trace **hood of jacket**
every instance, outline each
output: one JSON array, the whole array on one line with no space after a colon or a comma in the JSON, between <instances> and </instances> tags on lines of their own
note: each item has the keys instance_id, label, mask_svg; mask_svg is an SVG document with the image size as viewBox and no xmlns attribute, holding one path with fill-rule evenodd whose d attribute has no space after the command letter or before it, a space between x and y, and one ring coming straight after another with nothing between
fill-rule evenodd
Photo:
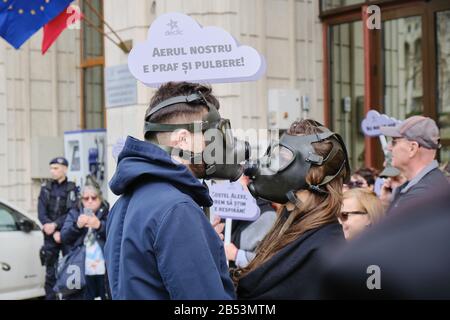
<instances>
[{"instance_id":1,"label":"hood of jacket","mask_svg":"<svg viewBox=\"0 0 450 320\"><path fill-rule=\"evenodd\" d=\"M117 167L116 171L109 184L113 193L117 195L121 195L141 181L162 181L173 184L180 191L188 195L200 206L204 206L208 207L212 205L212 200L209 195L208 188L196 178L186 166L172 159L168 153L156 145L149 142L139 140L128 135L123 149L119 155Z\"/></svg>"}]
</instances>

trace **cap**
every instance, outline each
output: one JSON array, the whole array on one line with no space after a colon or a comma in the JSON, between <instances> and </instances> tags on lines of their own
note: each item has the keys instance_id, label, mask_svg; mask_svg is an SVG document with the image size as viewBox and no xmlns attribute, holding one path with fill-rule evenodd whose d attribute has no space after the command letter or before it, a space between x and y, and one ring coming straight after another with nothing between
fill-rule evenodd
<instances>
[{"instance_id":1,"label":"cap","mask_svg":"<svg viewBox=\"0 0 450 320\"><path fill-rule=\"evenodd\" d=\"M439 141L440 139L439 134L439 130L434 120L428 117L420 116L413 116L398 124L393 127L381 127L380 130L383 135L392 137L397 138L405 138L412 141L416 141L420 146L430 149L439 149L440 145Z\"/></svg>"},{"instance_id":2,"label":"cap","mask_svg":"<svg viewBox=\"0 0 450 320\"><path fill-rule=\"evenodd\" d=\"M401 172L397 168L390 166L388 166L383 169L383 170L379 175L379 177L383 178L384 177L394 177L398 176Z\"/></svg>"},{"instance_id":3,"label":"cap","mask_svg":"<svg viewBox=\"0 0 450 320\"><path fill-rule=\"evenodd\" d=\"M58 164L63 165L67 167L68 165L68 161L63 157L57 157L53 159L52 159L49 164L50 165L54 164Z\"/></svg>"}]
</instances>

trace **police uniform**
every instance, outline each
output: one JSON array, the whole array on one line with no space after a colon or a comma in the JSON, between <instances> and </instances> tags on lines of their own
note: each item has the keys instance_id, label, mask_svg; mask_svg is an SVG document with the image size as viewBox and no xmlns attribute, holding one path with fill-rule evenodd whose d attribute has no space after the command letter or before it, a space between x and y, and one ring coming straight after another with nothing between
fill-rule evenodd
<instances>
[{"instance_id":1,"label":"police uniform","mask_svg":"<svg viewBox=\"0 0 450 320\"><path fill-rule=\"evenodd\" d=\"M56 223L55 231L60 231L64 223L66 217L69 210L77 207L78 201L78 192L75 183L68 181L66 177L63 182L59 183L54 180L50 180L42 184L38 202L38 216L42 225L49 223ZM56 243L52 235L48 235L44 233L44 245L41 251L41 257L46 266L46 275L45 290L47 299L55 299L55 295L53 289L56 279L55 272L60 250L65 254L62 244ZM67 160L61 157L52 160L49 164L59 164L68 166Z\"/></svg>"}]
</instances>

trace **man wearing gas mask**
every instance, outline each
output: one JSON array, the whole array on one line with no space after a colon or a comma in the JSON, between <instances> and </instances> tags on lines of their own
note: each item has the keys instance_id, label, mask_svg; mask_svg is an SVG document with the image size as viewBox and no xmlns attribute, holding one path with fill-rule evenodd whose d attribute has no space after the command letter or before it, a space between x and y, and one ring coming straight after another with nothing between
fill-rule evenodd
<instances>
[{"instance_id":1,"label":"man wearing gas mask","mask_svg":"<svg viewBox=\"0 0 450 320\"><path fill-rule=\"evenodd\" d=\"M302 120L293 123L287 133L281 137L280 141L272 144L263 158L247 167L245 173L252 180L248 187L253 196L283 204L274 226L258 247L255 257L247 267L233 270L233 279L237 285L238 299L320 299L320 281L322 265L322 256L335 246L344 243L343 231L337 220L337 215L341 208L343 183L349 179L350 171L346 148L340 136L312 120Z\"/></svg>"},{"instance_id":2,"label":"man wearing gas mask","mask_svg":"<svg viewBox=\"0 0 450 320\"><path fill-rule=\"evenodd\" d=\"M183 82L177 83L170 82L161 86L154 95L145 116L144 134L146 142L128 137L118 159L117 169L110 183L111 190L121 197L112 208L107 227L107 241L105 247L105 257L111 291L113 299L231 299L235 297L233 284L229 276L222 242L200 207L210 207L212 202L207 189L198 179L214 178L235 181L242 175L243 166L238 163L249 158L249 145L235 139L231 134L229 121L220 117L218 100L212 95L211 88L199 84Z\"/></svg>"}]
</instances>

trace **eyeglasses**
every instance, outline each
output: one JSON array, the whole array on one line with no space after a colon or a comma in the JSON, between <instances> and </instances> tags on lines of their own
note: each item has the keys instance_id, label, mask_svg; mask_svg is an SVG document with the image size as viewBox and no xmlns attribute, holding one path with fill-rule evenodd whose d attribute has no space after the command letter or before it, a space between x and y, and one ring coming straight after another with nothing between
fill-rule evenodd
<instances>
[{"instance_id":1,"label":"eyeglasses","mask_svg":"<svg viewBox=\"0 0 450 320\"><path fill-rule=\"evenodd\" d=\"M364 182L358 180L356 181L349 181L346 185L349 189L358 188L362 188L364 186Z\"/></svg>"},{"instance_id":2,"label":"eyeglasses","mask_svg":"<svg viewBox=\"0 0 450 320\"><path fill-rule=\"evenodd\" d=\"M400 141L406 139L404 138L392 138L391 143L391 144L393 147Z\"/></svg>"},{"instance_id":3,"label":"eyeglasses","mask_svg":"<svg viewBox=\"0 0 450 320\"><path fill-rule=\"evenodd\" d=\"M87 197L82 197L83 202L84 201L88 201L90 199L93 201L97 200L98 196L89 196Z\"/></svg>"},{"instance_id":4,"label":"eyeglasses","mask_svg":"<svg viewBox=\"0 0 450 320\"><path fill-rule=\"evenodd\" d=\"M398 142L402 140L406 140L412 143L416 143L420 149L420 147L423 147L416 141L408 140L408 139L401 137L403 138L392 138L392 141L391 139L390 143L392 146L393 147L398 144Z\"/></svg>"},{"instance_id":5,"label":"eyeglasses","mask_svg":"<svg viewBox=\"0 0 450 320\"><path fill-rule=\"evenodd\" d=\"M350 215L354 214L355 215L364 215L368 213L364 211L342 211L338 214L338 218L342 220L342 221L346 221Z\"/></svg>"}]
</instances>

